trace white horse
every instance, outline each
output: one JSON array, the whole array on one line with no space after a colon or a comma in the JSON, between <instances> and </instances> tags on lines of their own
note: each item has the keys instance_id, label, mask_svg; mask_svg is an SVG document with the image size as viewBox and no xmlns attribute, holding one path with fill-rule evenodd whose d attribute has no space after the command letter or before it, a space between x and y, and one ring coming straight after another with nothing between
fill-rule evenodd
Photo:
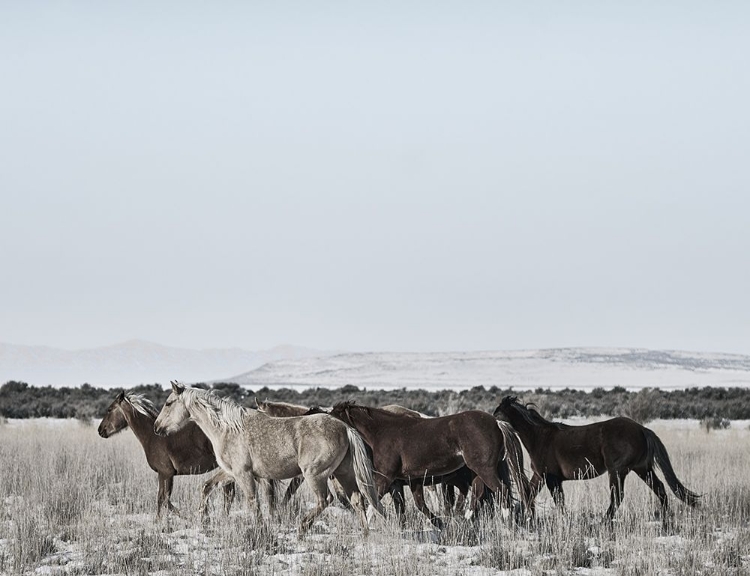
<instances>
[{"instance_id":1,"label":"white horse","mask_svg":"<svg viewBox=\"0 0 750 576\"><path fill-rule=\"evenodd\" d=\"M300 534L308 529L328 504L327 478L331 475L339 481L359 515L364 531L368 529L362 493L377 511L383 514L372 477L372 466L361 438L355 430L336 418L324 414L303 417L273 418L261 412L247 409L233 402L198 388L187 388L172 381L172 391L154 424L156 434L169 434L181 429L188 421L194 421L210 440L219 466L235 479L245 495L248 507L260 515L259 503L255 495L255 477L273 480L290 479L302 474L315 495L317 502L316 508L304 517L300 526Z\"/></svg>"}]
</instances>

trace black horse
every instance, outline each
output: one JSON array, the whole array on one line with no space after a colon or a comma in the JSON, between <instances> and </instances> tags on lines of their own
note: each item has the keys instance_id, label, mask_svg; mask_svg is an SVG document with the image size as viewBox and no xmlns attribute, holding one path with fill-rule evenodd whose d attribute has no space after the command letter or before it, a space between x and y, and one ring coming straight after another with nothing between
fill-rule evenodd
<instances>
[{"instance_id":1,"label":"black horse","mask_svg":"<svg viewBox=\"0 0 750 576\"><path fill-rule=\"evenodd\" d=\"M562 508L564 504L562 481L593 478L608 472L612 500L605 516L611 521L623 498L625 476L632 470L652 489L659 499L663 513L663 518L667 518L668 504L666 489L653 470L655 465L660 468L670 488L680 500L691 506L697 506L699 495L687 489L678 479L672 467L666 448L654 432L628 418L620 417L589 425L573 426L546 420L536 410L518 402L515 397L506 396L494 412L495 416L511 424L518 434L530 456L533 474L529 499L533 500L545 482L557 506Z\"/></svg>"}]
</instances>

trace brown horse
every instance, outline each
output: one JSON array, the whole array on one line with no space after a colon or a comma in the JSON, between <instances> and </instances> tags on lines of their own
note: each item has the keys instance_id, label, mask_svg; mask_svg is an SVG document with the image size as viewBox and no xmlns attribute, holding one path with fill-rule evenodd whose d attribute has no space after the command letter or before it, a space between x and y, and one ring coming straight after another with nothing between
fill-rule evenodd
<instances>
[{"instance_id":1,"label":"brown horse","mask_svg":"<svg viewBox=\"0 0 750 576\"><path fill-rule=\"evenodd\" d=\"M563 480L590 479L607 472L609 476L611 500L605 517L612 519L623 498L625 476L632 470L657 494L666 520L668 509L667 495L664 486L655 473L654 466L658 466L675 495L690 506L697 505L699 496L686 488L677 478L664 445L654 432L628 418L620 417L589 425L573 426L546 420L536 410L518 402L516 397L506 396L494 412L495 416L507 422L516 430L529 454L533 472L530 500L537 495L543 483L547 485L557 506L564 507Z\"/></svg>"},{"instance_id":2,"label":"brown horse","mask_svg":"<svg viewBox=\"0 0 750 576\"><path fill-rule=\"evenodd\" d=\"M310 409L309 407L285 402L269 401L270 400L260 401L256 396L255 401L258 410L267 414L273 417L289 417L306 415ZM321 409L320 412L327 413L327 409Z\"/></svg>"},{"instance_id":3,"label":"brown horse","mask_svg":"<svg viewBox=\"0 0 750 576\"><path fill-rule=\"evenodd\" d=\"M481 411L468 411L444 417L424 418L396 414L381 409L358 406L350 401L334 405L331 414L352 426L359 432L372 451L376 485L381 496L397 481L406 482L412 486L417 506L438 528L442 523L430 511L419 496L422 490L414 491L414 487L441 481L446 476L467 467L473 474L470 514L475 514L485 486L495 493L503 491L505 504L511 507L511 474L521 494L522 501L526 503L526 479L518 457L521 453L520 444L511 430L489 414Z\"/></svg>"},{"instance_id":4,"label":"brown horse","mask_svg":"<svg viewBox=\"0 0 750 576\"><path fill-rule=\"evenodd\" d=\"M193 422L177 434L167 437L157 436L154 432L154 424L159 412L148 399L138 394L121 392L108 408L105 416L98 427L98 433L103 438L107 438L128 427L132 430L144 449L148 465L158 474L157 517L160 517L165 504L169 512L179 513L170 501L173 485L174 475L202 474L216 468L217 464L210 441ZM223 485L225 498L225 509L228 510L234 496L234 483L228 475L221 471L203 483L204 505L207 495L218 485Z\"/></svg>"}]
</instances>

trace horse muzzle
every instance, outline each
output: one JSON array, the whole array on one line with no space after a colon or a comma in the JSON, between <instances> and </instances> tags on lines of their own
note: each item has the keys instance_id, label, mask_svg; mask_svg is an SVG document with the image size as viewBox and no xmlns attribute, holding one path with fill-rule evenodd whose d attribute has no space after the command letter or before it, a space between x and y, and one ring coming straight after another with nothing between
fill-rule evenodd
<instances>
[{"instance_id":1,"label":"horse muzzle","mask_svg":"<svg viewBox=\"0 0 750 576\"><path fill-rule=\"evenodd\" d=\"M105 428L100 427L98 430L98 433L100 437L105 438L105 439L109 437L109 435Z\"/></svg>"},{"instance_id":2,"label":"horse muzzle","mask_svg":"<svg viewBox=\"0 0 750 576\"><path fill-rule=\"evenodd\" d=\"M156 425L154 427L154 433L158 436L166 436L167 434L166 430L162 426Z\"/></svg>"}]
</instances>

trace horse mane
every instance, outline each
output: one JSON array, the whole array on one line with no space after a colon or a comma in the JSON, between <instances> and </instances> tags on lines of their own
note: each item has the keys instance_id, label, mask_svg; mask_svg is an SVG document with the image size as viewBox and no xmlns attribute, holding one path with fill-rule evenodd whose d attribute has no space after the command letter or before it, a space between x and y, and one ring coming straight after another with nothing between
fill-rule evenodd
<instances>
[{"instance_id":1,"label":"horse mane","mask_svg":"<svg viewBox=\"0 0 750 576\"><path fill-rule=\"evenodd\" d=\"M244 420L248 410L233 401L229 399L220 397L211 391L197 388L185 388L182 394L186 407L189 409L191 405L197 406L205 411L214 426L222 430L231 430L239 433L244 427Z\"/></svg>"},{"instance_id":2,"label":"horse mane","mask_svg":"<svg viewBox=\"0 0 750 576\"><path fill-rule=\"evenodd\" d=\"M138 412L143 415L153 417L155 420L159 413L159 412L151 401L142 394L138 394L131 392L124 394L124 399Z\"/></svg>"},{"instance_id":3,"label":"horse mane","mask_svg":"<svg viewBox=\"0 0 750 576\"><path fill-rule=\"evenodd\" d=\"M504 407L514 409L526 422L533 426L541 426L554 427L558 429L563 429L568 427L564 424L547 420L536 410L534 403L521 404L515 396L506 396L500 404Z\"/></svg>"},{"instance_id":4,"label":"horse mane","mask_svg":"<svg viewBox=\"0 0 750 576\"><path fill-rule=\"evenodd\" d=\"M372 411L377 409L356 404L355 400L347 400L335 404L332 408L330 414L341 419L345 417L351 425L351 414L352 410L360 412L369 419L372 419Z\"/></svg>"}]
</instances>

